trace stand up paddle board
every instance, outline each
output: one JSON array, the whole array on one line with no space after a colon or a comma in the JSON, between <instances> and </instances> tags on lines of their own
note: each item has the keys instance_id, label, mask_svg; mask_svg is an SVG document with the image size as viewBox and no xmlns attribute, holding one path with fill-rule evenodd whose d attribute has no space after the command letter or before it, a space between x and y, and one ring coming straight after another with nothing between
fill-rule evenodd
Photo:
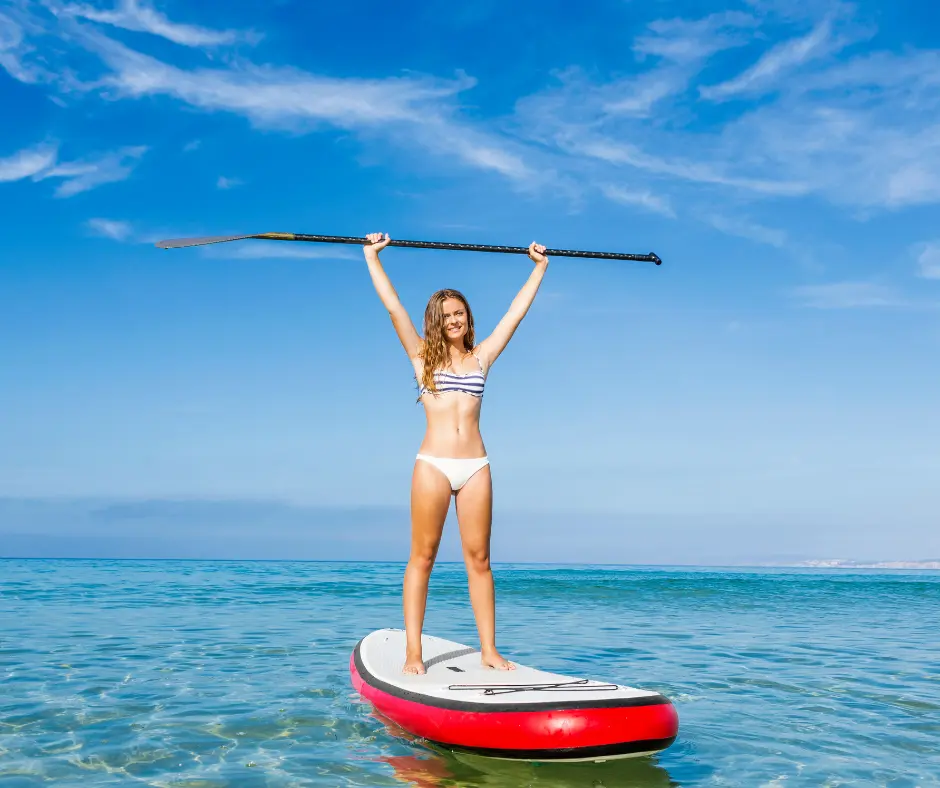
<instances>
[{"instance_id":1,"label":"stand up paddle board","mask_svg":"<svg viewBox=\"0 0 940 788\"><path fill-rule=\"evenodd\" d=\"M455 750L508 759L536 761L595 761L649 755L672 745L678 732L678 717L672 702L658 693L624 686L555 674L519 665L511 672L482 667L478 649L428 635L421 636L426 675L402 674L405 655L405 631L387 628L367 635L356 645L349 664L353 688L380 713L414 735Z\"/></svg>"}]
</instances>

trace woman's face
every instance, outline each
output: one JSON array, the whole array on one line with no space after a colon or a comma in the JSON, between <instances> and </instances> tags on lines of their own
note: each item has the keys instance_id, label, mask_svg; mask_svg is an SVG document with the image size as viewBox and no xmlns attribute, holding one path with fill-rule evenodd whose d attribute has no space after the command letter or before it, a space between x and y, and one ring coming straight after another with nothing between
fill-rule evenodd
<instances>
[{"instance_id":1,"label":"woman's face","mask_svg":"<svg viewBox=\"0 0 940 788\"><path fill-rule=\"evenodd\" d=\"M442 302L443 323L444 335L447 341L452 342L456 342L460 341L467 331L467 308L460 299L448 298Z\"/></svg>"}]
</instances>

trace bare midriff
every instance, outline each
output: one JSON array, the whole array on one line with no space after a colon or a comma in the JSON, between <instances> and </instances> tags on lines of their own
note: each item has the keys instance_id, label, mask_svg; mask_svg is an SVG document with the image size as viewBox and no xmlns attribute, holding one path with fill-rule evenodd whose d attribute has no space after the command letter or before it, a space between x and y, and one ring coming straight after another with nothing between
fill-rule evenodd
<instances>
[{"instance_id":1,"label":"bare midriff","mask_svg":"<svg viewBox=\"0 0 940 788\"><path fill-rule=\"evenodd\" d=\"M421 398L427 418L427 429L419 451L421 453L444 458L476 458L487 456L479 427L482 399L462 392L447 392L437 394L425 393Z\"/></svg>"}]
</instances>

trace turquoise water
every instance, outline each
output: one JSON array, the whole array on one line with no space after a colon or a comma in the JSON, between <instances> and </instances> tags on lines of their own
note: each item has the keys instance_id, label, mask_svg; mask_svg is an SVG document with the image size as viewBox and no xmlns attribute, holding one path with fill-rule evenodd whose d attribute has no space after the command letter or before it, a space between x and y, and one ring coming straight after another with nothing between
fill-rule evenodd
<instances>
[{"instance_id":1,"label":"turquoise water","mask_svg":"<svg viewBox=\"0 0 940 788\"><path fill-rule=\"evenodd\" d=\"M903 573L497 566L500 646L511 657L542 668L658 690L673 699L680 715L680 739L657 757L601 764L530 765L438 753L384 726L350 689L347 664L356 639L374 629L400 625L400 566L369 564L0 560L0 788L47 785L264 786L703 786L940 786L940 573ZM433 575L427 632L475 644L462 566L440 564Z\"/></svg>"}]
</instances>

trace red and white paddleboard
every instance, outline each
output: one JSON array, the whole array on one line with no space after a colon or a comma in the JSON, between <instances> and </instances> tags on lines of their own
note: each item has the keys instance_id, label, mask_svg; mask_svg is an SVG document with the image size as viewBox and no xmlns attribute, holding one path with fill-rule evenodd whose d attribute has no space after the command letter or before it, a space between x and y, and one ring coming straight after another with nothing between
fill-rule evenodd
<instances>
[{"instance_id":1,"label":"red and white paddleboard","mask_svg":"<svg viewBox=\"0 0 940 788\"><path fill-rule=\"evenodd\" d=\"M423 635L423 655L427 673L420 676L401 673L405 655L405 631L386 628L372 633L358 642L349 661L353 688L379 712L408 732L445 747L494 757L535 761L596 761L647 755L670 747L678 733L678 715L670 700L656 692L555 674L519 665L511 672L481 667L479 650L433 636Z\"/></svg>"}]
</instances>

